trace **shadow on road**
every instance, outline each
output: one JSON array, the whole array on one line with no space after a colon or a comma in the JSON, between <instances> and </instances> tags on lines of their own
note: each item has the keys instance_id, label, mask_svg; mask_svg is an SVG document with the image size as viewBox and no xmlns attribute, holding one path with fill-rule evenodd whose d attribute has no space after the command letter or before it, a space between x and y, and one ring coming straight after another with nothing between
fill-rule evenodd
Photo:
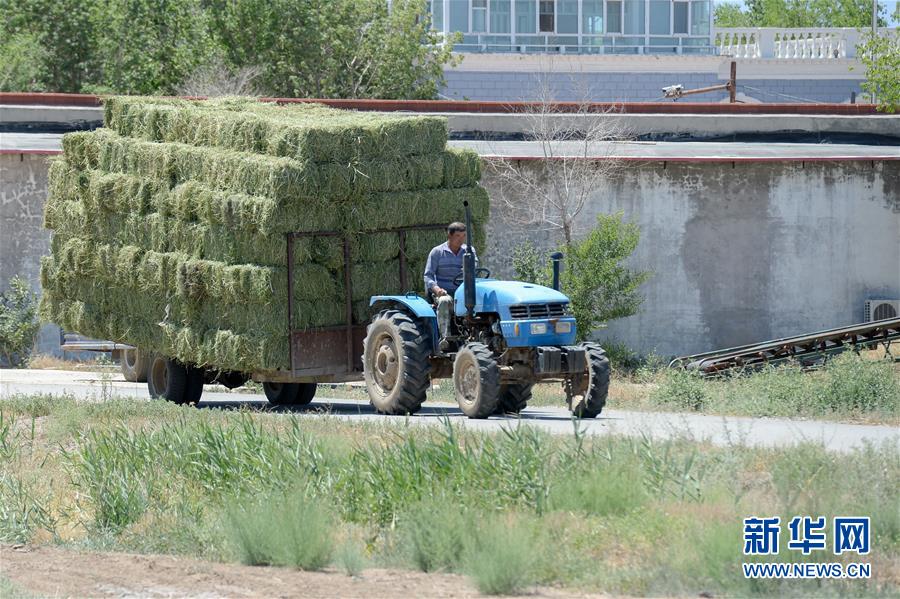
<instances>
[{"instance_id":1,"label":"shadow on road","mask_svg":"<svg viewBox=\"0 0 900 599\"><path fill-rule=\"evenodd\" d=\"M371 404L360 402L348 402L323 400L313 402L304 406L275 406L264 400L248 399L244 401L201 401L197 407L201 409L218 409L230 411L247 410L291 414L315 414L341 416L376 416L380 418L410 418L436 419L444 417L460 418L465 416L460 409L449 405L430 406L426 404L416 414L408 416L397 416L379 415ZM566 411L548 411L543 408L530 408L520 414L492 415L491 420L562 422L570 421L573 417ZM602 416L596 420L612 420L613 418Z\"/></svg>"}]
</instances>

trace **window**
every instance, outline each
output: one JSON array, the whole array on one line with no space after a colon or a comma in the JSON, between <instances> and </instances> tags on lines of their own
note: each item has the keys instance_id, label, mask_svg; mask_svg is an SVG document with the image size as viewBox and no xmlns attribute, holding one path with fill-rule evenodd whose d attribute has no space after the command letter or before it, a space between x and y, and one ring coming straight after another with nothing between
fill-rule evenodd
<instances>
[{"instance_id":1,"label":"window","mask_svg":"<svg viewBox=\"0 0 900 599\"><path fill-rule=\"evenodd\" d=\"M670 8L671 4L669 0L650 0L649 29L650 35L670 35Z\"/></svg>"},{"instance_id":2,"label":"window","mask_svg":"<svg viewBox=\"0 0 900 599\"><path fill-rule=\"evenodd\" d=\"M606 6L607 14L607 33L622 33L622 4L621 0L615 0L613 1L608 1Z\"/></svg>"},{"instance_id":3,"label":"window","mask_svg":"<svg viewBox=\"0 0 900 599\"><path fill-rule=\"evenodd\" d=\"M534 0L515 0L516 20L516 33L536 33L536 4Z\"/></svg>"},{"instance_id":4,"label":"window","mask_svg":"<svg viewBox=\"0 0 900 599\"><path fill-rule=\"evenodd\" d=\"M444 0L449 2L450 15L449 13L449 30L454 31L469 32L469 8L467 0Z\"/></svg>"},{"instance_id":5,"label":"window","mask_svg":"<svg viewBox=\"0 0 900 599\"><path fill-rule=\"evenodd\" d=\"M578 0L559 0L558 5L559 13L557 19L557 24L556 32L562 34L578 34Z\"/></svg>"},{"instance_id":6,"label":"window","mask_svg":"<svg viewBox=\"0 0 900 599\"><path fill-rule=\"evenodd\" d=\"M688 2L675 2L674 5L673 34L688 34L689 31L688 26Z\"/></svg>"},{"instance_id":7,"label":"window","mask_svg":"<svg viewBox=\"0 0 900 599\"><path fill-rule=\"evenodd\" d=\"M624 0L624 14L623 16L624 30L625 35L643 35L645 31L645 4L644 0Z\"/></svg>"},{"instance_id":8,"label":"window","mask_svg":"<svg viewBox=\"0 0 900 599\"><path fill-rule=\"evenodd\" d=\"M584 0L582 7L582 31L586 34L603 34L603 4L602 0Z\"/></svg>"},{"instance_id":9,"label":"window","mask_svg":"<svg viewBox=\"0 0 900 599\"><path fill-rule=\"evenodd\" d=\"M471 5L471 30L474 32L486 32L487 16L487 8L488 0L472 0Z\"/></svg>"},{"instance_id":10,"label":"window","mask_svg":"<svg viewBox=\"0 0 900 599\"><path fill-rule=\"evenodd\" d=\"M709 0L691 1L691 35L709 35L710 31L710 13Z\"/></svg>"},{"instance_id":11,"label":"window","mask_svg":"<svg viewBox=\"0 0 900 599\"><path fill-rule=\"evenodd\" d=\"M539 15L539 23L540 27L539 31L543 33L547 32L551 33L555 31L555 0L540 0L539 5L540 10Z\"/></svg>"},{"instance_id":12,"label":"window","mask_svg":"<svg viewBox=\"0 0 900 599\"><path fill-rule=\"evenodd\" d=\"M431 17L432 28L439 31L443 30L443 4L444 0L429 0L427 3L427 10Z\"/></svg>"},{"instance_id":13,"label":"window","mask_svg":"<svg viewBox=\"0 0 900 599\"><path fill-rule=\"evenodd\" d=\"M490 31L493 33L510 33L510 0L493 0L490 4Z\"/></svg>"}]
</instances>

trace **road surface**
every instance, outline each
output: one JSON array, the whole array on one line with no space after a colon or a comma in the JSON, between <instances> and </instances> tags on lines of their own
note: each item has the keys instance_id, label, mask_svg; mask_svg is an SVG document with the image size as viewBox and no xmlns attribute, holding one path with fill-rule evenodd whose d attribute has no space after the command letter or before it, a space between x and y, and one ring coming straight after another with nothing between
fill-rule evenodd
<instances>
[{"instance_id":1,"label":"road surface","mask_svg":"<svg viewBox=\"0 0 900 599\"><path fill-rule=\"evenodd\" d=\"M744 445L758 447L787 446L806 441L821 442L828 450L845 451L861 447L868 442L900 444L900 427L884 425L860 425L824 421L701 415L697 414L606 410L596 419L579 421L584 432L591 435L620 434L635 436L646 435L655 439L684 438L721 445ZM378 415L367 402L336 399L321 399L301 408L278 408L279 412L293 412L309 418L327 414L352 422L371 421L408 422L413 425L435 425L444 417L471 430L496 431L520 421L555 434L572 434L573 422L565 407L529 407L518 418L499 416L484 420L468 420L455 405L427 402L419 413L411 417ZM92 372L48 370L0 370L0 400L18 394L67 394L83 400L98 400L106 395L149 401L146 383L126 383L119 374L102 375ZM199 404L200 408L236 409L240 407L267 408L265 395L206 391Z\"/></svg>"}]
</instances>

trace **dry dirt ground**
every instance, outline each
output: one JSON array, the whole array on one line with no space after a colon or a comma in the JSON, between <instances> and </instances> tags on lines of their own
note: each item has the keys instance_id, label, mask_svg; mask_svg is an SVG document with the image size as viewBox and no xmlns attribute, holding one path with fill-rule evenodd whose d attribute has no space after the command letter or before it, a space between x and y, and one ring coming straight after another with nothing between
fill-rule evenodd
<instances>
[{"instance_id":1,"label":"dry dirt ground","mask_svg":"<svg viewBox=\"0 0 900 599\"><path fill-rule=\"evenodd\" d=\"M354 578L331 568L321 572L307 572L283 568L250 566L209 562L180 556L87 552L47 546L31 547L1 545L0 550L0 574L24 592L42 597L110 597L123 598L192 597L202 598L237 597L363 597L367 599L386 598L438 597L459 598L480 596L473 584L463 576L370 568ZM527 597L599 597L556 588L529 589Z\"/></svg>"}]
</instances>

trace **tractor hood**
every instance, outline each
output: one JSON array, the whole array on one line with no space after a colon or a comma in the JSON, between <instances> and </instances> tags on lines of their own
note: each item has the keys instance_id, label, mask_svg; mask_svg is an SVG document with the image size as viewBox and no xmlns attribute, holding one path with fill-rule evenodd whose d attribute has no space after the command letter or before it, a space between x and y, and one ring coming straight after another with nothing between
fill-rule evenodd
<instances>
[{"instance_id":1,"label":"tractor hood","mask_svg":"<svg viewBox=\"0 0 900 599\"><path fill-rule=\"evenodd\" d=\"M509 317L509 306L521 304L544 304L569 303L569 298L564 294L551 288L535 284L512 281L502 281L494 279L476 279L476 301L475 312L490 312L499 313L504 320ZM464 287L464 283L456 291L454 295L456 316L462 316L466 314Z\"/></svg>"}]
</instances>

